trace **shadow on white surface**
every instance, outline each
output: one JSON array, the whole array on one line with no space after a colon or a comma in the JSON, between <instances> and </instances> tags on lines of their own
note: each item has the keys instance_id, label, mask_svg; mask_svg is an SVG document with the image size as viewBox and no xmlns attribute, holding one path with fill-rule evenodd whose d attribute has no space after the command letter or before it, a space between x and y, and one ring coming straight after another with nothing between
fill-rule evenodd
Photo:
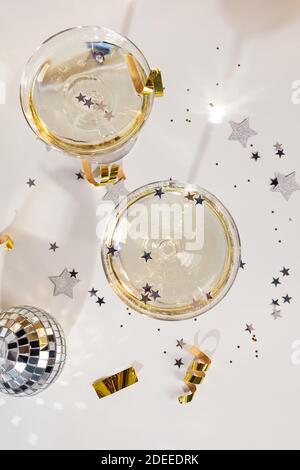
<instances>
[{"instance_id":1,"label":"shadow on white surface","mask_svg":"<svg viewBox=\"0 0 300 470\"><path fill-rule=\"evenodd\" d=\"M254 34L261 34L280 27L286 23L295 19L296 15L300 14L300 4L298 0L264 0L263 2L259 0L243 1L237 0L222 0L218 3L234 29L243 37Z\"/></svg>"},{"instance_id":2,"label":"shadow on white surface","mask_svg":"<svg viewBox=\"0 0 300 470\"><path fill-rule=\"evenodd\" d=\"M221 338L221 334L219 330L217 329L213 329L208 332L204 337L200 338L200 330L199 330L195 333L194 340L194 344L199 347L199 349L206 353L210 358L212 358L216 352L218 348Z\"/></svg>"},{"instance_id":3,"label":"shadow on white surface","mask_svg":"<svg viewBox=\"0 0 300 470\"><path fill-rule=\"evenodd\" d=\"M2 266L1 305L2 309L15 305L26 304L36 306L44 309L54 316L61 324L66 334L70 331L76 322L86 298L87 289L83 285L90 285L97 257L95 255L95 247L97 243L96 230L97 219L91 192L83 190L83 186L70 181L70 171L62 167L50 173L46 171L49 181L41 191L53 190L54 186L59 186L61 192L65 194L63 209L56 224L60 247L56 253L49 251L49 243L54 240L43 238L34 233L34 226L30 222L33 213L43 218L43 203L36 214L35 202L37 197L43 202L44 197L51 198L51 194L29 192L24 200L23 205L7 229L14 240L15 246L13 251L4 255ZM66 267L71 271L74 267L79 273L78 278L82 281L74 287L73 299L61 295L56 297L52 296L53 286L48 276L59 275ZM36 224L40 223L37 217Z\"/></svg>"},{"instance_id":4,"label":"shadow on white surface","mask_svg":"<svg viewBox=\"0 0 300 470\"><path fill-rule=\"evenodd\" d=\"M297 0L288 0L284 2L280 0L254 0L250 1L230 0L221 0L219 3L225 17L231 24L236 36L228 53L228 60L226 61L225 70L221 71L222 83L226 83L226 88L221 98L226 102L227 111L238 112L242 105L251 97L242 97L238 103L232 100L230 90L235 88L235 79L234 75L246 47L249 39L253 36L261 34L268 34L273 30L285 26L287 23L295 20L296 16L300 14L300 2ZM199 170L208 149L212 137L214 125L208 113L208 121L200 135L199 142L195 155L188 174L188 181L193 182L197 180ZM221 119L226 118L225 114Z\"/></svg>"}]
</instances>

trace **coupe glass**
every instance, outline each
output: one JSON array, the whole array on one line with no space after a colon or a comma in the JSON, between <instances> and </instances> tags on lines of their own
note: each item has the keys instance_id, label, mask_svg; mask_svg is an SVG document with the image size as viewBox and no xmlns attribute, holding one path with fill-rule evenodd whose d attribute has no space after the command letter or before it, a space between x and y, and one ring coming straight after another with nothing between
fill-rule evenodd
<instances>
[{"instance_id":1,"label":"coupe glass","mask_svg":"<svg viewBox=\"0 0 300 470\"><path fill-rule=\"evenodd\" d=\"M28 306L11 307L0 314L0 392L18 397L35 395L45 389L57 379L61 372L65 363L66 347L63 331L55 319L43 310Z\"/></svg>"},{"instance_id":2,"label":"coupe glass","mask_svg":"<svg viewBox=\"0 0 300 470\"><path fill-rule=\"evenodd\" d=\"M115 208L108 221L102 246L102 262L109 283L120 298L131 308L155 318L165 320L183 320L202 314L216 305L228 292L234 281L240 266L240 241L238 231L232 217L221 202L209 192L197 186L170 180L149 184L134 191Z\"/></svg>"},{"instance_id":3,"label":"coupe glass","mask_svg":"<svg viewBox=\"0 0 300 470\"><path fill-rule=\"evenodd\" d=\"M26 119L33 132L47 144L83 160L83 167L87 178L91 183L96 184L95 176L100 176L100 184L116 182L122 175L119 165L114 164L131 150L143 125L150 115L154 97L163 95L160 70L151 68L141 51L127 38L109 29L96 26L80 26L60 32L45 41L37 50L28 61L23 74L20 91L21 105ZM93 174L91 164L94 163L101 166Z\"/></svg>"}]
</instances>

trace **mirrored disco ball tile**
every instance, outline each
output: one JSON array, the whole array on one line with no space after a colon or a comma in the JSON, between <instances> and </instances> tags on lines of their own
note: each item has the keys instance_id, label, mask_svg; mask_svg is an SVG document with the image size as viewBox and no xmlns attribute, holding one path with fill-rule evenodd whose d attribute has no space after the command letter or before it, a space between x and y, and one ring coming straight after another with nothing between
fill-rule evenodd
<instances>
[{"instance_id":1,"label":"mirrored disco ball tile","mask_svg":"<svg viewBox=\"0 0 300 470\"><path fill-rule=\"evenodd\" d=\"M46 388L57 379L63 368L66 356L66 346L63 331L55 319L45 312L34 307L24 306L19 307L13 307L0 314L0 392L14 396L30 396L38 393Z\"/></svg>"}]
</instances>

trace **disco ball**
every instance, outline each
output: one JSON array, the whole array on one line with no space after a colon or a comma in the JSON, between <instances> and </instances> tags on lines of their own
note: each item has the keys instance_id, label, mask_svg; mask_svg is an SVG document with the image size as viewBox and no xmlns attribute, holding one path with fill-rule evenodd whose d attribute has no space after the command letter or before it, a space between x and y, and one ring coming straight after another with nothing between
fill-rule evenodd
<instances>
[{"instance_id":1,"label":"disco ball","mask_svg":"<svg viewBox=\"0 0 300 470\"><path fill-rule=\"evenodd\" d=\"M42 310L31 306L19 306L10 308L0 314L0 392L13 396L32 396L45 389L58 378L64 366L66 354L66 347L64 335L60 326L49 314Z\"/></svg>"}]
</instances>

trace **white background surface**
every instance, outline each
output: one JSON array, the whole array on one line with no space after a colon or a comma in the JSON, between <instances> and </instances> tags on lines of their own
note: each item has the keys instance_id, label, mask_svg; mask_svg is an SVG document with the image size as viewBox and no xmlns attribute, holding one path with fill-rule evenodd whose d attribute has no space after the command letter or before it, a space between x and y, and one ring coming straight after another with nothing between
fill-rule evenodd
<instances>
[{"instance_id":1,"label":"white background surface","mask_svg":"<svg viewBox=\"0 0 300 470\"><path fill-rule=\"evenodd\" d=\"M45 309L58 318L66 333L68 344L68 362L60 379L44 393L30 399L0 398L0 448L83 448L114 449L163 448L299 448L299 411L300 366L292 365L292 343L300 338L299 299L299 259L300 192L294 193L287 203L279 193L271 193L269 183L276 170L286 173L296 170L300 181L299 139L300 107L291 102L291 83L299 78L300 2L291 0L240 1L236 0L169 0L135 1L132 17L126 20L129 2L122 0L53 1L18 0L1 4L0 31L0 78L7 88L0 107L1 159L0 186L0 229L8 228L17 243L13 253L1 252L1 307L29 303ZM142 50L152 66L159 66L163 72L166 96L155 102L153 113L136 146L124 162L129 190L149 182L171 177L202 185L222 200L235 218L242 238L243 260L247 263L227 297L212 311L198 319L175 323L155 321L127 311L106 283L100 262L100 242L96 235L97 208L104 193L75 178L80 162L53 151L47 152L27 126L19 106L18 87L24 63L42 41L57 31L80 24L98 24L126 33ZM186 365L189 359L176 346L176 338L199 344L210 333L219 338L208 377L191 404L182 407L176 400L182 386L183 369L174 368L174 358L183 357ZM90 383L96 379L128 367L134 360L143 364L137 385L99 401ZM60 274L65 267L79 271L80 284L74 288L74 299L52 296L53 288L47 276ZM258 135L250 140L245 150L238 142L229 142L229 119L240 121L247 117ZM274 321L271 315L271 298L280 298L287 293L293 297L291 304L282 306L282 318ZM224 106L226 114L221 124L209 124L209 102ZM107 303L100 309L86 292L93 287L97 288ZM270 284L284 265L290 268L290 277L281 278L282 284L276 288ZM280 160L272 148L278 139L287 154ZM244 330L246 322L254 324L257 343ZM61 247L56 253L49 252L49 242L55 242ZM257 163L249 158L256 149L262 157ZM26 183L29 177L36 178L36 187L29 189Z\"/></svg>"}]
</instances>

